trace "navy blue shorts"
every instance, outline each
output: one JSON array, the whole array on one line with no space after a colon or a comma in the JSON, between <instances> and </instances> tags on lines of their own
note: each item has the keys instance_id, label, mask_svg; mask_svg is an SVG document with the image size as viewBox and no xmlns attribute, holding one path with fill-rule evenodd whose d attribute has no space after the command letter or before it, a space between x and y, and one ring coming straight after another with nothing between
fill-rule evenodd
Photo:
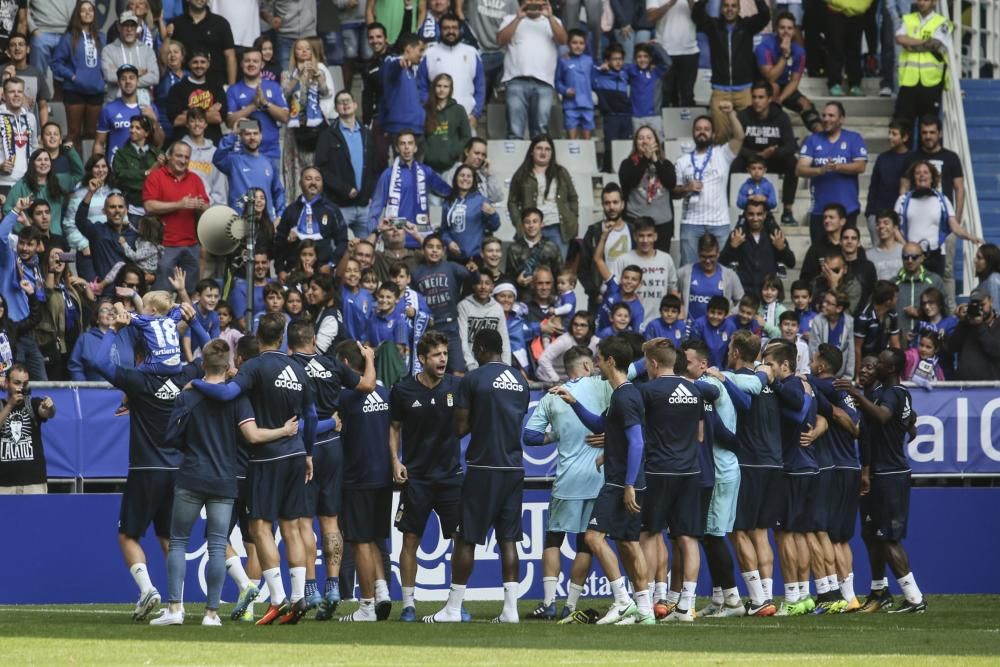
<instances>
[{"instance_id":1,"label":"navy blue shorts","mask_svg":"<svg viewBox=\"0 0 1000 667\"><path fill-rule=\"evenodd\" d=\"M169 539L176 474L176 470L135 470L128 473L121 501L117 532L137 540L144 536L150 523L154 525L155 535Z\"/></svg>"},{"instance_id":2,"label":"navy blue shorts","mask_svg":"<svg viewBox=\"0 0 1000 667\"><path fill-rule=\"evenodd\" d=\"M833 509L832 504L833 467L819 471L814 488L812 503L812 524L816 532L827 532Z\"/></svg>"},{"instance_id":3,"label":"navy blue shorts","mask_svg":"<svg viewBox=\"0 0 1000 667\"><path fill-rule=\"evenodd\" d=\"M870 506L871 523L876 537L885 541L898 542L905 538L907 534L911 480L911 473L905 472L892 474L871 475Z\"/></svg>"},{"instance_id":4,"label":"navy blue shorts","mask_svg":"<svg viewBox=\"0 0 1000 667\"><path fill-rule=\"evenodd\" d=\"M682 536L699 537L704 533L703 526L700 487L700 479L698 475L657 475L646 473L647 485L643 497L641 517L642 531L657 534L668 528L671 536Z\"/></svg>"},{"instance_id":5,"label":"navy blue shorts","mask_svg":"<svg viewBox=\"0 0 1000 667\"><path fill-rule=\"evenodd\" d=\"M306 500L309 516L322 516L329 517L338 516L341 511L343 495L343 451L339 433L335 438L319 446L314 446L313 455L313 478L306 486Z\"/></svg>"},{"instance_id":6,"label":"navy blue shorts","mask_svg":"<svg viewBox=\"0 0 1000 667\"><path fill-rule=\"evenodd\" d=\"M760 529L769 529L774 527L782 511L783 497L782 493L784 473L780 468L767 468L740 466L741 476L734 530L745 531Z\"/></svg>"},{"instance_id":7,"label":"navy blue shorts","mask_svg":"<svg viewBox=\"0 0 1000 667\"><path fill-rule=\"evenodd\" d=\"M639 540L642 524L642 512L631 514L624 505L624 487L606 484L602 488L596 500L588 529L603 533L617 541L635 542ZM636 490L636 500L641 508L644 503L644 491Z\"/></svg>"},{"instance_id":8,"label":"navy blue shorts","mask_svg":"<svg viewBox=\"0 0 1000 667\"><path fill-rule=\"evenodd\" d=\"M836 468L833 472L830 494L830 514L827 531L832 543L847 543L854 536L857 519L860 497L861 471L857 469Z\"/></svg>"},{"instance_id":9,"label":"navy blue shorts","mask_svg":"<svg viewBox=\"0 0 1000 667\"><path fill-rule=\"evenodd\" d=\"M262 519L267 521L290 520L310 516L307 503L305 476L306 465L305 456L294 456L273 461L261 462L251 461L248 467L249 505L248 515L253 519Z\"/></svg>"},{"instance_id":10,"label":"navy blue shorts","mask_svg":"<svg viewBox=\"0 0 1000 667\"><path fill-rule=\"evenodd\" d=\"M345 541L353 543L369 543L384 540L389 537L392 506L392 486L369 489L346 488L344 494L344 503L341 516L341 526Z\"/></svg>"},{"instance_id":11,"label":"navy blue shorts","mask_svg":"<svg viewBox=\"0 0 1000 667\"><path fill-rule=\"evenodd\" d=\"M237 494L231 514L229 529L229 534L231 534L234 528L239 525L243 543L253 543L249 531L249 484L246 477L238 478L237 479Z\"/></svg>"},{"instance_id":12,"label":"navy blue shorts","mask_svg":"<svg viewBox=\"0 0 1000 667\"><path fill-rule=\"evenodd\" d=\"M437 515L441 529L441 534L447 539L455 533L461 518L462 493L463 477L455 476L445 480L431 481L409 479L401 491L394 524L398 531L423 536L428 519L432 511Z\"/></svg>"},{"instance_id":13,"label":"navy blue shorts","mask_svg":"<svg viewBox=\"0 0 1000 667\"><path fill-rule=\"evenodd\" d=\"M784 481L779 493L783 494L784 503L782 512L777 525L777 529L795 533L807 533L816 531L813 522L814 518L813 503L815 489L818 481L818 474L801 474L791 475L783 474Z\"/></svg>"},{"instance_id":14,"label":"navy blue shorts","mask_svg":"<svg viewBox=\"0 0 1000 667\"><path fill-rule=\"evenodd\" d=\"M496 542L520 542L522 538L522 504L524 475L523 470L493 470L470 467L466 472L461 494L461 518L457 533L465 543L485 544L490 527L494 528Z\"/></svg>"}]
</instances>

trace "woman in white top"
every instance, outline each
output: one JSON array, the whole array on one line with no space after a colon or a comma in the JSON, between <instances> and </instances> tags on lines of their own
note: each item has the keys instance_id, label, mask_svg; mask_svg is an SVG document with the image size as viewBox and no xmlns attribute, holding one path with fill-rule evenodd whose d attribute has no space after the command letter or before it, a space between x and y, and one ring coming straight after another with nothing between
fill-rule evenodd
<instances>
[{"instance_id":1,"label":"woman in white top","mask_svg":"<svg viewBox=\"0 0 1000 667\"><path fill-rule=\"evenodd\" d=\"M290 110L289 121L284 130L283 147L283 180L287 201L291 202L301 194L299 180L302 170L313 164L315 147L319 135L329 120L336 117L334 106L335 89L331 73L310 40L302 38L295 41L289 61L289 69L281 74L281 85Z\"/></svg>"},{"instance_id":2,"label":"woman in white top","mask_svg":"<svg viewBox=\"0 0 1000 667\"><path fill-rule=\"evenodd\" d=\"M907 173L907 178L914 188L897 198L895 209L900 218L901 241L915 243L921 246L925 254L924 267L942 276L945 268L943 249L945 239L950 231L962 239L981 245L984 241L968 233L956 219L954 208L950 200L940 192L940 174L934 165L925 160L918 160L912 164Z\"/></svg>"}]
</instances>

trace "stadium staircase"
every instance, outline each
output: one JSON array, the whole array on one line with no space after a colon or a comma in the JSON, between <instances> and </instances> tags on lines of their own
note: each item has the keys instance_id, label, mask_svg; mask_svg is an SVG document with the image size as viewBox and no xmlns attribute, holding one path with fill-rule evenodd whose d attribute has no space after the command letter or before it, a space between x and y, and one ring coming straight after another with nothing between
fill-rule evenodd
<instances>
[{"instance_id":1,"label":"stadium staircase","mask_svg":"<svg viewBox=\"0 0 1000 667\"><path fill-rule=\"evenodd\" d=\"M993 242L1000 238L1000 112L1000 81L984 79L966 79L961 82L971 155L984 238Z\"/></svg>"}]
</instances>

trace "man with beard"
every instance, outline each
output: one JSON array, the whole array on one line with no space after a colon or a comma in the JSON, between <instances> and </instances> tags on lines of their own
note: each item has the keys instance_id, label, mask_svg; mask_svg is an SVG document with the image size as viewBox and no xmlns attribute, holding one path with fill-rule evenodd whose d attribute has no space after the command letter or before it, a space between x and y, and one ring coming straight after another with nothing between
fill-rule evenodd
<instances>
[{"instance_id":1,"label":"man with beard","mask_svg":"<svg viewBox=\"0 0 1000 667\"><path fill-rule=\"evenodd\" d=\"M451 75L453 85L452 97L464 107L469 117L470 126L475 128L485 108L485 80L483 66L477 49L460 41L461 33L460 19L455 14L447 13L440 20L441 42L431 42L418 69L418 85L422 100L426 101L433 80L442 72Z\"/></svg>"},{"instance_id":2,"label":"man with beard","mask_svg":"<svg viewBox=\"0 0 1000 667\"><path fill-rule=\"evenodd\" d=\"M187 123L187 110L191 108L200 108L205 111L207 126L204 135L217 146L222 138L222 124L227 112L225 91L221 83L209 83L206 78L210 67L211 60L208 51L198 50L190 55L188 62L189 74L171 88L166 99L166 113L174 129L173 140L179 140L188 134Z\"/></svg>"},{"instance_id":3,"label":"man with beard","mask_svg":"<svg viewBox=\"0 0 1000 667\"><path fill-rule=\"evenodd\" d=\"M588 299L588 310L595 314L601 302L600 292L601 284L596 270L593 266L593 254L605 229L608 230L604 248L604 260L606 265L613 266L618 257L630 252L634 247L632 226L627 224L623 217L625 206L622 190L617 183L608 183L602 191L601 198L604 219L591 224L585 232L578 268L578 275Z\"/></svg>"}]
</instances>

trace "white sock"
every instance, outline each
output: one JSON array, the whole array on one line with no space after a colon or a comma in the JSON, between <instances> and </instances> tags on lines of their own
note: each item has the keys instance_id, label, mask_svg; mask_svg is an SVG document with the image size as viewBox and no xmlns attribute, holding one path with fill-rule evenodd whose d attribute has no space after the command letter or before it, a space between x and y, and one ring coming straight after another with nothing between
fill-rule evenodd
<instances>
[{"instance_id":1,"label":"white sock","mask_svg":"<svg viewBox=\"0 0 1000 667\"><path fill-rule=\"evenodd\" d=\"M281 576L280 566L263 571L264 578L269 590L271 604L279 605L285 600L285 593ZM304 575L303 578L303 592L304 590Z\"/></svg>"},{"instance_id":2,"label":"white sock","mask_svg":"<svg viewBox=\"0 0 1000 667\"><path fill-rule=\"evenodd\" d=\"M746 585L752 604L759 607L767 599L764 594L762 584L758 570L755 570L741 573Z\"/></svg>"},{"instance_id":3,"label":"white sock","mask_svg":"<svg viewBox=\"0 0 1000 667\"><path fill-rule=\"evenodd\" d=\"M629 598L626 590L624 577L620 577L613 581L609 582L614 596L615 603L621 607L627 607L629 603Z\"/></svg>"},{"instance_id":4,"label":"white sock","mask_svg":"<svg viewBox=\"0 0 1000 667\"><path fill-rule=\"evenodd\" d=\"M817 593L821 595L829 592L830 588L829 581L827 577L816 578L816 587Z\"/></svg>"},{"instance_id":5,"label":"white sock","mask_svg":"<svg viewBox=\"0 0 1000 667\"><path fill-rule=\"evenodd\" d=\"M556 590L558 579L557 577L543 577L543 605L548 606L554 602L556 595Z\"/></svg>"},{"instance_id":6,"label":"white sock","mask_svg":"<svg viewBox=\"0 0 1000 667\"><path fill-rule=\"evenodd\" d=\"M800 595L800 599L804 599L810 597L810 585L808 579L807 581L798 583L799 591Z\"/></svg>"},{"instance_id":7,"label":"white sock","mask_svg":"<svg viewBox=\"0 0 1000 667\"><path fill-rule=\"evenodd\" d=\"M878 591L887 588L888 584L887 578L883 578L878 580L872 580L870 586L870 591Z\"/></svg>"},{"instance_id":8,"label":"white sock","mask_svg":"<svg viewBox=\"0 0 1000 667\"><path fill-rule=\"evenodd\" d=\"M679 601L680 597L680 592L668 589L665 600L670 604L677 605Z\"/></svg>"},{"instance_id":9,"label":"white sock","mask_svg":"<svg viewBox=\"0 0 1000 667\"><path fill-rule=\"evenodd\" d=\"M800 595L797 583L784 584L785 594L785 600L786 604L793 604L798 602Z\"/></svg>"},{"instance_id":10,"label":"white sock","mask_svg":"<svg viewBox=\"0 0 1000 667\"><path fill-rule=\"evenodd\" d=\"M241 591L245 589L250 585L250 581L243 567L241 558L238 556L234 556L226 560L225 564L227 573L237 585Z\"/></svg>"},{"instance_id":11,"label":"white sock","mask_svg":"<svg viewBox=\"0 0 1000 667\"><path fill-rule=\"evenodd\" d=\"M723 590L724 604L730 607L741 606L741 601L738 588L735 587Z\"/></svg>"},{"instance_id":12,"label":"white sock","mask_svg":"<svg viewBox=\"0 0 1000 667\"><path fill-rule=\"evenodd\" d=\"M518 599L518 582L504 582L504 601L503 610L501 614L505 619L518 619L517 601Z\"/></svg>"},{"instance_id":13,"label":"white sock","mask_svg":"<svg viewBox=\"0 0 1000 667\"><path fill-rule=\"evenodd\" d=\"M465 585L452 584L449 594L446 609L450 615L460 615L466 587Z\"/></svg>"},{"instance_id":14,"label":"white sock","mask_svg":"<svg viewBox=\"0 0 1000 667\"><path fill-rule=\"evenodd\" d=\"M914 604L921 602L923 598L912 571L903 577L896 579L906 600Z\"/></svg>"},{"instance_id":15,"label":"white sock","mask_svg":"<svg viewBox=\"0 0 1000 667\"><path fill-rule=\"evenodd\" d=\"M712 604L718 606L722 606L724 602L724 598L723 589L720 587L713 586L712 590L711 599Z\"/></svg>"},{"instance_id":16,"label":"white sock","mask_svg":"<svg viewBox=\"0 0 1000 667\"><path fill-rule=\"evenodd\" d=\"M653 599L658 601L666 599L667 592L668 588L668 584L665 582L656 582L654 588L654 592Z\"/></svg>"},{"instance_id":17,"label":"white sock","mask_svg":"<svg viewBox=\"0 0 1000 667\"><path fill-rule=\"evenodd\" d=\"M390 598L387 583L384 579L377 579L375 582L375 599L377 602L388 601Z\"/></svg>"},{"instance_id":18,"label":"white sock","mask_svg":"<svg viewBox=\"0 0 1000 667\"><path fill-rule=\"evenodd\" d=\"M136 584L140 590L140 595L144 595L153 588L153 586L149 577L146 563L138 563L132 566L131 566L129 570Z\"/></svg>"},{"instance_id":19,"label":"white sock","mask_svg":"<svg viewBox=\"0 0 1000 667\"><path fill-rule=\"evenodd\" d=\"M668 571L666 579L666 585L667 589L670 589L672 581L671 582L672 577L672 573Z\"/></svg>"},{"instance_id":20,"label":"white sock","mask_svg":"<svg viewBox=\"0 0 1000 667\"><path fill-rule=\"evenodd\" d=\"M356 620L375 619L374 599L368 598L361 598L359 607L352 615Z\"/></svg>"},{"instance_id":21,"label":"white sock","mask_svg":"<svg viewBox=\"0 0 1000 667\"><path fill-rule=\"evenodd\" d=\"M655 581L650 581L647 585L647 591L651 600L653 599L653 597L655 590Z\"/></svg>"},{"instance_id":22,"label":"white sock","mask_svg":"<svg viewBox=\"0 0 1000 667\"><path fill-rule=\"evenodd\" d=\"M402 589L402 605L404 608L411 607L415 607L415 587L407 587L403 586Z\"/></svg>"},{"instance_id":23,"label":"white sock","mask_svg":"<svg viewBox=\"0 0 1000 667\"><path fill-rule=\"evenodd\" d=\"M693 609L695 601L696 582L685 581L683 582L677 609L683 612L688 612Z\"/></svg>"},{"instance_id":24,"label":"white sock","mask_svg":"<svg viewBox=\"0 0 1000 667\"><path fill-rule=\"evenodd\" d=\"M840 584L840 589L845 600L849 602L856 597L853 584L854 576L853 572L850 572Z\"/></svg>"},{"instance_id":25,"label":"white sock","mask_svg":"<svg viewBox=\"0 0 1000 667\"><path fill-rule=\"evenodd\" d=\"M652 611L650 601L650 595L648 590L644 589L636 592L635 598L639 613L645 616L651 615Z\"/></svg>"},{"instance_id":26,"label":"white sock","mask_svg":"<svg viewBox=\"0 0 1000 667\"><path fill-rule=\"evenodd\" d=\"M827 577L831 592L835 592L839 591L841 587L838 581L836 574L832 574Z\"/></svg>"},{"instance_id":27,"label":"white sock","mask_svg":"<svg viewBox=\"0 0 1000 667\"><path fill-rule=\"evenodd\" d=\"M769 600L773 599L773 578L765 578L761 577L761 584L765 600Z\"/></svg>"},{"instance_id":28,"label":"white sock","mask_svg":"<svg viewBox=\"0 0 1000 667\"><path fill-rule=\"evenodd\" d=\"M304 597L306 567L289 567L291 590L290 602L295 602Z\"/></svg>"},{"instance_id":29,"label":"white sock","mask_svg":"<svg viewBox=\"0 0 1000 667\"><path fill-rule=\"evenodd\" d=\"M584 586L570 582L568 586L568 590L566 602L566 607L575 612L578 601L584 590Z\"/></svg>"}]
</instances>

